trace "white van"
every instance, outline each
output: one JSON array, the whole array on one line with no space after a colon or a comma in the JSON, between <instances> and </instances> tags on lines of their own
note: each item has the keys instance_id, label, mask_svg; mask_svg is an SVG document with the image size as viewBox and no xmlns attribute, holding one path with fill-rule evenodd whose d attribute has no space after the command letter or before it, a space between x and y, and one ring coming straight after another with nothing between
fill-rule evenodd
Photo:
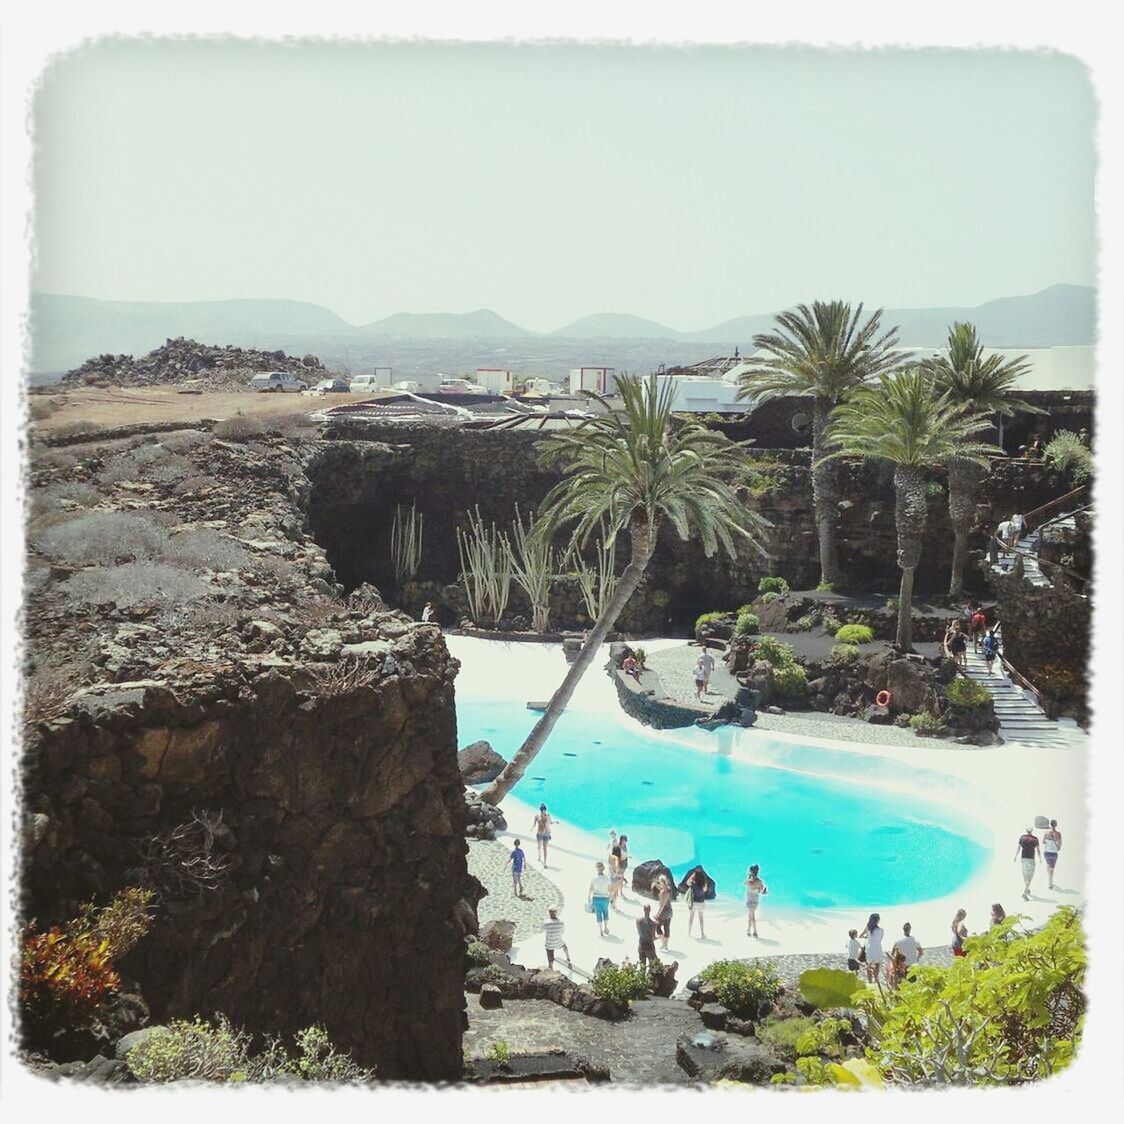
<instances>
[{"instance_id":1,"label":"white van","mask_svg":"<svg viewBox=\"0 0 1124 1124\"><path fill-rule=\"evenodd\" d=\"M308 384L286 371L262 372L253 376L249 384L249 389L260 392L300 392L308 389Z\"/></svg>"},{"instance_id":2,"label":"white van","mask_svg":"<svg viewBox=\"0 0 1124 1124\"><path fill-rule=\"evenodd\" d=\"M374 374L362 374L352 379L350 383L350 389L352 393L372 393L381 389L377 380L378 376Z\"/></svg>"}]
</instances>

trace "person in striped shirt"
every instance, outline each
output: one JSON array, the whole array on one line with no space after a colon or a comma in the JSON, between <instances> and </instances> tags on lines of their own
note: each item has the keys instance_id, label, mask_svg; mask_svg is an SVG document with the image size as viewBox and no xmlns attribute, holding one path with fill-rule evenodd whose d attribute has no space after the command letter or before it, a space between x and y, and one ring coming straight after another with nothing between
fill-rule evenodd
<instances>
[{"instance_id":1,"label":"person in striped shirt","mask_svg":"<svg viewBox=\"0 0 1124 1124\"><path fill-rule=\"evenodd\" d=\"M569 952L564 940L564 922L558 918L556 908L548 908L548 920L542 923L545 936L545 945L548 967L553 968L555 952L559 949L563 950L568 968L572 966Z\"/></svg>"}]
</instances>

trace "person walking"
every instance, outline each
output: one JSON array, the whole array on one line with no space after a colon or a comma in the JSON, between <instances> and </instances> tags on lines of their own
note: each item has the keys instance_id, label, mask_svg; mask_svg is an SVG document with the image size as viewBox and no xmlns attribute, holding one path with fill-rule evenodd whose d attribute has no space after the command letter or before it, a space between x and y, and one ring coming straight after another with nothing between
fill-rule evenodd
<instances>
[{"instance_id":1,"label":"person walking","mask_svg":"<svg viewBox=\"0 0 1124 1124\"><path fill-rule=\"evenodd\" d=\"M999 643L994 628L987 631L983 639L982 651L985 662L988 675L992 675L994 662L999 653Z\"/></svg>"},{"instance_id":2,"label":"person walking","mask_svg":"<svg viewBox=\"0 0 1124 1124\"><path fill-rule=\"evenodd\" d=\"M758 938L756 915L761 895L768 894L768 888L759 876L759 864L753 864L748 869L745 884L746 891L747 927L746 935Z\"/></svg>"},{"instance_id":3,"label":"person walking","mask_svg":"<svg viewBox=\"0 0 1124 1124\"><path fill-rule=\"evenodd\" d=\"M953 957L961 957L965 956L964 947L964 942L968 935L968 930L964 923L966 916L966 911L962 907L956 911L951 926L952 939L951 946Z\"/></svg>"},{"instance_id":4,"label":"person walking","mask_svg":"<svg viewBox=\"0 0 1124 1124\"><path fill-rule=\"evenodd\" d=\"M621 850L618 842L612 849L610 856L609 878L610 882L610 903L611 909L618 911L617 902L623 887L624 876L621 864Z\"/></svg>"},{"instance_id":5,"label":"person walking","mask_svg":"<svg viewBox=\"0 0 1124 1124\"><path fill-rule=\"evenodd\" d=\"M709 694L709 684L715 665L715 660L709 648L704 648L700 656L700 661L703 666L704 676L703 693Z\"/></svg>"},{"instance_id":6,"label":"person walking","mask_svg":"<svg viewBox=\"0 0 1124 1124\"><path fill-rule=\"evenodd\" d=\"M973 639L975 652L980 652L987 626L986 615L978 605L974 610L970 622L970 633Z\"/></svg>"},{"instance_id":7,"label":"person walking","mask_svg":"<svg viewBox=\"0 0 1124 1124\"><path fill-rule=\"evenodd\" d=\"M909 970L920 961L924 954L924 949L912 935L911 924L907 922L903 926L903 936L897 939L891 949L891 963L895 965L895 972L898 982L905 977Z\"/></svg>"},{"instance_id":8,"label":"person walking","mask_svg":"<svg viewBox=\"0 0 1124 1124\"><path fill-rule=\"evenodd\" d=\"M883 957L882 943L884 932L880 925L880 915L873 912L859 938L866 940L866 961L868 978L870 982L877 982Z\"/></svg>"},{"instance_id":9,"label":"person walking","mask_svg":"<svg viewBox=\"0 0 1124 1124\"><path fill-rule=\"evenodd\" d=\"M661 939L661 948L667 951L673 913L671 884L666 874L661 873L657 879L652 885L652 892L658 895L658 900L655 918L657 925L657 931Z\"/></svg>"},{"instance_id":10,"label":"person walking","mask_svg":"<svg viewBox=\"0 0 1124 1124\"><path fill-rule=\"evenodd\" d=\"M431 603L427 602L424 607L421 616L421 621L424 623L429 623L433 621L434 611Z\"/></svg>"},{"instance_id":11,"label":"person walking","mask_svg":"<svg viewBox=\"0 0 1124 1124\"><path fill-rule=\"evenodd\" d=\"M548 908L548 921L542 923L545 941L545 949L549 968L553 968L556 950L561 949L566 957L567 966L572 968L571 958L564 940L564 923L558 916L556 908Z\"/></svg>"},{"instance_id":12,"label":"person walking","mask_svg":"<svg viewBox=\"0 0 1124 1124\"><path fill-rule=\"evenodd\" d=\"M533 822L533 827L535 831L538 850L539 860L545 869L547 865L547 857L548 845L551 839L550 825L555 822L548 812L546 804L542 802Z\"/></svg>"},{"instance_id":13,"label":"person walking","mask_svg":"<svg viewBox=\"0 0 1124 1124\"><path fill-rule=\"evenodd\" d=\"M590 883L587 899L587 904L591 905L601 936L609 935L608 925L610 909L610 881L605 872L605 866L603 862L598 861L595 866L596 872Z\"/></svg>"},{"instance_id":14,"label":"person walking","mask_svg":"<svg viewBox=\"0 0 1124 1124\"><path fill-rule=\"evenodd\" d=\"M1048 877L1048 889L1054 889L1054 874L1062 843L1062 836L1057 827L1057 821L1051 818L1049 830L1044 833L1042 844L1042 853L1046 865Z\"/></svg>"},{"instance_id":15,"label":"person walking","mask_svg":"<svg viewBox=\"0 0 1124 1124\"><path fill-rule=\"evenodd\" d=\"M525 854L520 845L520 840L516 839L512 850L506 862L511 865L514 891L518 899L523 897L522 875L525 864Z\"/></svg>"},{"instance_id":16,"label":"person walking","mask_svg":"<svg viewBox=\"0 0 1124 1124\"><path fill-rule=\"evenodd\" d=\"M1030 886L1035 873L1040 845L1038 838L1033 833L1031 828L1027 827L1024 834L1020 836L1016 847L1015 860L1021 860L1021 869L1024 882L1023 900L1028 900L1030 896Z\"/></svg>"},{"instance_id":17,"label":"person walking","mask_svg":"<svg viewBox=\"0 0 1124 1124\"><path fill-rule=\"evenodd\" d=\"M685 885L685 890L688 898L689 910L688 935L692 935L693 926L697 916L700 930L700 940L705 940L704 918L707 881L701 867L697 867L688 875Z\"/></svg>"},{"instance_id":18,"label":"person walking","mask_svg":"<svg viewBox=\"0 0 1124 1124\"><path fill-rule=\"evenodd\" d=\"M707 679L707 672L704 662L704 658L701 654L695 664L694 674L696 695L697 699L701 700Z\"/></svg>"},{"instance_id":19,"label":"person walking","mask_svg":"<svg viewBox=\"0 0 1124 1124\"><path fill-rule=\"evenodd\" d=\"M638 959L641 966L651 963L658 963L654 939L658 926L651 916L651 905L643 905L643 916L636 920L636 925L638 936Z\"/></svg>"},{"instance_id":20,"label":"person walking","mask_svg":"<svg viewBox=\"0 0 1124 1124\"><path fill-rule=\"evenodd\" d=\"M620 894L621 899L626 901L630 900L625 892L627 884L627 872L629 863L628 837L625 833L619 836L618 845L620 849L620 855L622 879L622 884Z\"/></svg>"},{"instance_id":21,"label":"person walking","mask_svg":"<svg viewBox=\"0 0 1124 1124\"><path fill-rule=\"evenodd\" d=\"M1002 922L1006 919L1006 913L1003 907L1000 903L994 903L991 908L990 926L994 927Z\"/></svg>"},{"instance_id":22,"label":"person walking","mask_svg":"<svg viewBox=\"0 0 1124 1124\"><path fill-rule=\"evenodd\" d=\"M954 625L949 646L949 651L958 668L966 669L966 657L967 641L965 633L956 625Z\"/></svg>"}]
</instances>

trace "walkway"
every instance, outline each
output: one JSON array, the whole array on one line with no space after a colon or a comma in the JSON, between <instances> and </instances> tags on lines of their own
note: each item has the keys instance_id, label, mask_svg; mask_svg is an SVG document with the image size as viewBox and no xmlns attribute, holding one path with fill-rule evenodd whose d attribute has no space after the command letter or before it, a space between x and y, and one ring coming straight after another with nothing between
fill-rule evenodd
<instances>
[{"instance_id":1,"label":"walkway","mask_svg":"<svg viewBox=\"0 0 1124 1124\"><path fill-rule=\"evenodd\" d=\"M1076 530L1076 514L1088 508L1082 507L1070 512L1061 514L1048 520L1024 536L1013 551L1000 553L990 568L995 574L1004 575L1012 573L1017 559L1021 559L1024 579L1037 588L1052 588L1053 583L1040 566L1038 556L1041 540L1041 531L1047 527L1056 527L1071 530Z\"/></svg>"}]
</instances>

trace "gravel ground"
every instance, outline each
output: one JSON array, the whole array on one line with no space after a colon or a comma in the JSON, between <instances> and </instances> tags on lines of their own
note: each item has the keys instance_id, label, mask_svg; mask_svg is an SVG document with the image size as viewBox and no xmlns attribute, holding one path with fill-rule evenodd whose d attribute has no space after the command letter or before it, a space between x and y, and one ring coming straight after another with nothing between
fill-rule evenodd
<instances>
[{"instance_id":1,"label":"gravel ground","mask_svg":"<svg viewBox=\"0 0 1124 1124\"><path fill-rule=\"evenodd\" d=\"M656 689L657 694L684 704L698 706L701 716L710 712L735 695L739 684L722 663L717 663L710 684L711 692L702 703L695 699L693 670L699 651L698 647L685 644L651 653L647 659L647 671L643 677L643 686ZM798 711L778 716L760 712L754 728L792 735L801 735L882 745L918 746L919 739L911 729L875 725L856 719L817 711Z\"/></svg>"},{"instance_id":2,"label":"gravel ground","mask_svg":"<svg viewBox=\"0 0 1124 1124\"><path fill-rule=\"evenodd\" d=\"M481 924L494 920L508 920L516 923L515 941L525 939L538 933L550 907L561 907L564 903L563 893L546 877L536 857L536 845L533 838L521 842L528 859L523 876L524 899L515 896L511 874L507 861L511 848L498 840L469 840L468 869L488 890L488 894L478 905L478 919Z\"/></svg>"}]
</instances>

